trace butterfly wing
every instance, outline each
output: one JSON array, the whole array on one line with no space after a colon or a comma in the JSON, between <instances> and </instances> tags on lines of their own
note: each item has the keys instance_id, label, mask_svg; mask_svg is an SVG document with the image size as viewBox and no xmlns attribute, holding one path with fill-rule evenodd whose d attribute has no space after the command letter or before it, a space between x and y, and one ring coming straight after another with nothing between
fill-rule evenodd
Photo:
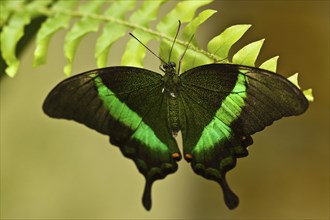
<instances>
[{"instance_id":1,"label":"butterfly wing","mask_svg":"<svg viewBox=\"0 0 330 220\"><path fill-rule=\"evenodd\" d=\"M151 209L151 188L152 184L155 180L165 178L165 176L177 170L177 164L175 159L179 159L179 153L175 139L173 137L168 125L167 114L167 97L162 92L162 76L154 72L143 69L132 67L109 67L80 74L63 81L52 90L44 102L43 109L45 113L51 117L70 119L81 123L102 133L110 136L110 142L119 147L123 154L134 161L139 170L146 177L146 184L143 196L143 203L146 209Z\"/></svg>"},{"instance_id":2,"label":"butterfly wing","mask_svg":"<svg viewBox=\"0 0 330 220\"><path fill-rule=\"evenodd\" d=\"M251 136L255 132L260 131L277 120L283 117L302 114L308 108L308 102L300 90L285 78L277 74L262 69L230 64L210 64L191 69L181 75L180 100L180 121L183 138L184 153L186 160L191 161L191 166L196 173L204 177L218 182L223 189L225 202L230 209L234 208L238 205L239 199L230 189L225 178L226 172L236 166L236 158L247 156L248 152L246 148L253 143Z\"/></svg>"}]
</instances>

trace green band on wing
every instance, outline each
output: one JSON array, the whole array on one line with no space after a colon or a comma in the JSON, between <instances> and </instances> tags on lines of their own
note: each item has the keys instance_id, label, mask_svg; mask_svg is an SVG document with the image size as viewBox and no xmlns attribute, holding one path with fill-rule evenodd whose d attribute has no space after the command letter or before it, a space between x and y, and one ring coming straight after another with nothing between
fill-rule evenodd
<instances>
[{"instance_id":1,"label":"green band on wing","mask_svg":"<svg viewBox=\"0 0 330 220\"><path fill-rule=\"evenodd\" d=\"M103 102L105 106L108 110L111 116L115 119L119 121L124 125L128 127L134 131L132 138L136 139L145 145L158 151L160 150L164 151L168 150L167 146L157 137L152 129L148 125L144 123L141 117L135 112L129 108L126 104L122 102L116 97L115 93L110 90L107 86L103 84L102 79L95 74L93 74L95 84L97 88L99 97Z\"/></svg>"},{"instance_id":2,"label":"green band on wing","mask_svg":"<svg viewBox=\"0 0 330 220\"><path fill-rule=\"evenodd\" d=\"M220 107L217 111L215 116L212 120L204 129L202 133L201 137L197 143L196 147L194 149L197 153L206 149L211 148L222 141L229 140L231 137L231 131L230 124L239 116L244 105L244 100L246 97L246 81L247 79L243 72L238 74L236 83L230 94L225 98Z\"/></svg>"}]
</instances>

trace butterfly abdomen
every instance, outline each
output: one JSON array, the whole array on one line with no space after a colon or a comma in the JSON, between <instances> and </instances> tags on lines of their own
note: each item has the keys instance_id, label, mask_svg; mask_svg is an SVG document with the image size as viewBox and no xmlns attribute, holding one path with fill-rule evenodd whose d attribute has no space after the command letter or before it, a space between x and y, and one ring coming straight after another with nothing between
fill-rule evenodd
<instances>
[{"instance_id":1,"label":"butterfly abdomen","mask_svg":"<svg viewBox=\"0 0 330 220\"><path fill-rule=\"evenodd\" d=\"M176 133L180 130L179 119L179 107L178 98L176 97L172 97L172 96L168 98L168 117L170 128L173 134L176 135Z\"/></svg>"},{"instance_id":2,"label":"butterfly abdomen","mask_svg":"<svg viewBox=\"0 0 330 220\"><path fill-rule=\"evenodd\" d=\"M163 91L161 92L165 93L165 95L167 102L168 110L167 108L168 120L168 124L169 128L172 133L173 136L177 136L176 135L180 129L179 118L179 102L178 98L179 96L180 80L178 76L175 72L169 71L170 72L166 72L162 79L163 83Z\"/></svg>"}]
</instances>

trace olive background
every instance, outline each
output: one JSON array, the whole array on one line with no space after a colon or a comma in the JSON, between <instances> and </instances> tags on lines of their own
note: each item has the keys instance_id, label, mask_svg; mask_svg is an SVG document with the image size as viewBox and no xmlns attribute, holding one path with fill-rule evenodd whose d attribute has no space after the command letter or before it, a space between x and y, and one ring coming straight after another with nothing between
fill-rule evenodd
<instances>
[{"instance_id":1,"label":"olive background","mask_svg":"<svg viewBox=\"0 0 330 220\"><path fill-rule=\"evenodd\" d=\"M228 210L224 203L220 187L214 182L206 180L195 174L184 160L180 161L178 171L163 180L155 182L153 189L153 207L148 213L140 203L145 180L132 161L123 157L118 148L110 146L107 137L72 121L50 119L42 111L41 106L48 92L59 82L64 79L63 68L66 63L63 53L65 30L56 33L50 44L46 65L32 69L33 54L35 40L29 44L21 57L21 65L17 76L12 79L6 76L1 78L1 219L258 219L329 219L329 1L217 1L200 9L212 8L219 11L198 29L196 36L202 47L206 48L207 42L226 28L235 24L253 24L251 28L231 50L231 55L241 47L251 42L265 38L265 42L257 62L257 66L269 58L279 55L278 72L285 76L299 72L300 84L303 89L313 88L315 100L310 106L306 113L298 117L285 118L253 136L254 144L249 147L249 156L238 160L237 166L227 174L228 181L232 189L240 198L240 205L234 210ZM73 66L73 73L79 73L95 68L94 49L97 32L82 38ZM115 44L109 55L109 65L119 65L124 45L129 35ZM144 64L146 68L159 72L157 58L148 53ZM170 0L161 10L159 17L165 14L175 2ZM153 42L147 45L157 53L157 43Z\"/></svg>"}]
</instances>

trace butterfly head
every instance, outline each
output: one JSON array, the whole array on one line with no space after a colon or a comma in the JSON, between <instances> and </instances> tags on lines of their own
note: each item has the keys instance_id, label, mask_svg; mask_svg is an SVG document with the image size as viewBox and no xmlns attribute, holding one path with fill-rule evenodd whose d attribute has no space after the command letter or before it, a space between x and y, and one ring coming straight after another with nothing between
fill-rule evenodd
<instances>
[{"instance_id":1,"label":"butterfly head","mask_svg":"<svg viewBox=\"0 0 330 220\"><path fill-rule=\"evenodd\" d=\"M175 62L169 61L171 62L165 63L163 63L160 67L160 68L165 74L172 75L176 74L176 66Z\"/></svg>"}]
</instances>

